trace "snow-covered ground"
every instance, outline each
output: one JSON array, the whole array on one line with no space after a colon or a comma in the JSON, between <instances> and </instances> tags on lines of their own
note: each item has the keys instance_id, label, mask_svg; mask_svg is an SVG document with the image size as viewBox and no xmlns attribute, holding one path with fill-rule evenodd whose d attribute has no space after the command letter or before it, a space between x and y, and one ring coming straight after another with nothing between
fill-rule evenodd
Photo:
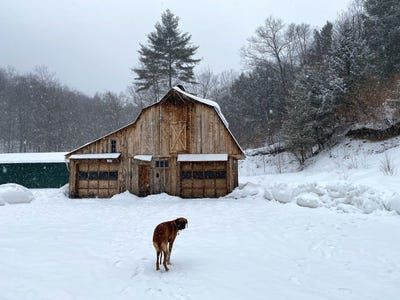
<instances>
[{"instance_id":1,"label":"snow-covered ground","mask_svg":"<svg viewBox=\"0 0 400 300\"><path fill-rule=\"evenodd\" d=\"M293 171L299 166L294 158L286 153L279 154L281 158L272 155L251 157L242 163L240 167L241 181L241 188L232 194L238 198L250 194L263 194L265 199L278 201L283 203L290 202L303 203L307 206L322 206L341 211L358 211L366 213L388 211L400 213L400 138L396 138L381 142L372 143L359 140L347 140L309 160L306 167L300 172ZM393 174L389 175L382 170L386 165L390 165ZM277 173L280 169L285 173Z\"/></svg>"},{"instance_id":2,"label":"snow-covered ground","mask_svg":"<svg viewBox=\"0 0 400 300\"><path fill-rule=\"evenodd\" d=\"M345 142L313 159L303 171L295 172L289 156L284 170L292 172L276 174L276 163L257 167L254 156L241 164L240 188L227 197L219 199L181 199L163 194L140 198L125 193L108 200L69 200L61 189L32 190L35 200L28 204L0 206L0 299L297 299L398 299L400 294L400 217L395 208L400 187L400 153L399 140L394 139L385 143ZM177 237L171 259L172 264L170 272L155 272L155 253L151 242L153 229L157 224L181 216L188 218L190 226ZM393 166L398 168L397 175L387 176L380 169L385 153L389 154Z\"/></svg>"}]
</instances>

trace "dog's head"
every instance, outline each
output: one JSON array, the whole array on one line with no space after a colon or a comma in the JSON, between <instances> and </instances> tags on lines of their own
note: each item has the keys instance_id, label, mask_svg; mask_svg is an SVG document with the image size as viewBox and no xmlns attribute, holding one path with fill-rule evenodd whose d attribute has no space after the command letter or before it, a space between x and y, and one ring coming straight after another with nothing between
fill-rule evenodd
<instances>
[{"instance_id":1,"label":"dog's head","mask_svg":"<svg viewBox=\"0 0 400 300\"><path fill-rule=\"evenodd\" d=\"M174 221L178 229L178 230L182 230L186 228L188 222L186 218L181 217L179 218L178 218Z\"/></svg>"}]
</instances>

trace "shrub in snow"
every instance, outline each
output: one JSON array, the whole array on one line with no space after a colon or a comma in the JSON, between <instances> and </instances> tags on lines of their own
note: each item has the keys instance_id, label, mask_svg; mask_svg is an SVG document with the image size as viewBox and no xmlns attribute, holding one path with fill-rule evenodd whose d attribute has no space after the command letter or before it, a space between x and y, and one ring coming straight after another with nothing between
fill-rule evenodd
<instances>
[{"instance_id":1,"label":"shrub in snow","mask_svg":"<svg viewBox=\"0 0 400 300\"><path fill-rule=\"evenodd\" d=\"M303 193L299 195L296 196L295 199L296 202L299 206L311 208L316 208L320 206L320 200L318 195L312 192L307 192L309 193Z\"/></svg>"},{"instance_id":2,"label":"shrub in snow","mask_svg":"<svg viewBox=\"0 0 400 300\"><path fill-rule=\"evenodd\" d=\"M272 195L275 200L282 203L288 203L292 201L293 199L293 191L288 185L284 183L282 183L275 185L272 189Z\"/></svg>"},{"instance_id":3,"label":"shrub in snow","mask_svg":"<svg viewBox=\"0 0 400 300\"><path fill-rule=\"evenodd\" d=\"M34 196L30 190L20 185L11 183L10 184L6 184L0 185L0 198L0 202L4 202L9 204L24 203L30 203L33 199L34 201Z\"/></svg>"},{"instance_id":4,"label":"shrub in snow","mask_svg":"<svg viewBox=\"0 0 400 300\"><path fill-rule=\"evenodd\" d=\"M395 175L395 168L392 159L388 153L386 152L383 159L380 163L380 168L381 172L385 175L391 176Z\"/></svg>"}]
</instances>

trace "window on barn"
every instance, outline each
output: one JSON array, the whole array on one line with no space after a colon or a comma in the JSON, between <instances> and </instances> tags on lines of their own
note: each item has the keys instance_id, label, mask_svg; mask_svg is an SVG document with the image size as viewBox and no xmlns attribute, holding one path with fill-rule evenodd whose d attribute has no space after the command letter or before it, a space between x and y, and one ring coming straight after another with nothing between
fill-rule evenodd
<instances>
[{"instance_id":1,"label":"window on barn","mask_svg":"<svg viewBox=\"0 0 400 300\"><path fill-rule=\"evenodd\" d=\"M101 171L100 173L99 171L98 179L101 180L108 180L109 178L109 172L107 172Z\"/></svg>"},{"instance_id":2,"label":"window on barn","mask_svg":"<svg viewBox=\"0 0 400 300\"><path fill-rule=\"evenodd\" d=\"M218 179L226 179L226 171L216 171L215 174L215 178Z\"/></svg>"},{"instance_id":3,"label":"window on barn","mask_svg":"<svg viewBox=\"0 0 400 300\"><path fill-rule=\"evenodd\" d=\"M113 172L109 172L109 180L118 180L118 172L116 171L111 171Z\"/></svg>"},{"instance_id":4,"label":"window on barn","mask_svg":"<svg viewBox=\"0 0 400 300\"><path fill-rule=\"evenodd\" d=\"M215 177L215 171L205 171L204 174L205 179L214 179Z\"/></svg>"},{"instance_id":5,"label":"window on barn","mask_svg":"<svg viewBox=\"0 0 400 300\"><path fill-rule=\"evenodd\" d=\"M181 174L181 179L192 179L192 172L190 171L182 171Z\"/></svg>"},{"instance_id":6,"label":"window on barn","mask_svg":"<svg viewBox=\"0 0 400 300\"><path fill-rule=\"evenodd\" d=\"M88 172L84 172L80 171L78 174L79 181L80 180L87 180L88 178Z\"/></svg>"},{"instance_id":7,"label":"window on barn","mask_svg":"<svg viewBox=\"0 0 400 300\"><path fill-rule=\"evenodd\" d=\"M89 172L89 180L97 180L98 178L98 172Z\"/></svg>"},{"instance_id":8,"label":"window on barn","mask_svg":"<svg viewBox=\"0 0 400 300\"><path fill-rule=\"evenodd\" d=\"M193 171L193 178L196 179L204 179L204 172L202 171Z\"/></svg>"},{"instance_id":9,"label":"window on barn","mask_svg":"<svg viewBox=\"0 0 400 300\"><path fill-rule=\"evenodd\" d=\"M169 161L167 160L156 160L155 163L155 167L158 168L168 168L169 166Z\"/></svg>"},{"instance_id":10,"label":"window on barn","mask_svg":"<svg viewBox=\"0 0 400 300\"><path fill-rule=\"evenodd\" d=\"M117 151L117 141L115 140L111 140L111 153L116 153Z\"/></svg>"}]
</instances>

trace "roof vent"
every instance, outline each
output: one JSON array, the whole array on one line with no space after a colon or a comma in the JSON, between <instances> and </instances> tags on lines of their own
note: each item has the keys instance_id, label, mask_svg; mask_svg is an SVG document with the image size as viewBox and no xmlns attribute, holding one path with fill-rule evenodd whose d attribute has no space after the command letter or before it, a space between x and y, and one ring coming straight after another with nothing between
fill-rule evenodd
<instances>
[{"instance_id":1,"label":"roof vent","mask_svg":"<svg viewBox=\"0 0 400 300\"><path fill-rule=\"evenodd\" d=\"M185 91L185 87L184 89L183 85L179 84L177 86L180 90Z\"/></svg>"}]
</instances>

